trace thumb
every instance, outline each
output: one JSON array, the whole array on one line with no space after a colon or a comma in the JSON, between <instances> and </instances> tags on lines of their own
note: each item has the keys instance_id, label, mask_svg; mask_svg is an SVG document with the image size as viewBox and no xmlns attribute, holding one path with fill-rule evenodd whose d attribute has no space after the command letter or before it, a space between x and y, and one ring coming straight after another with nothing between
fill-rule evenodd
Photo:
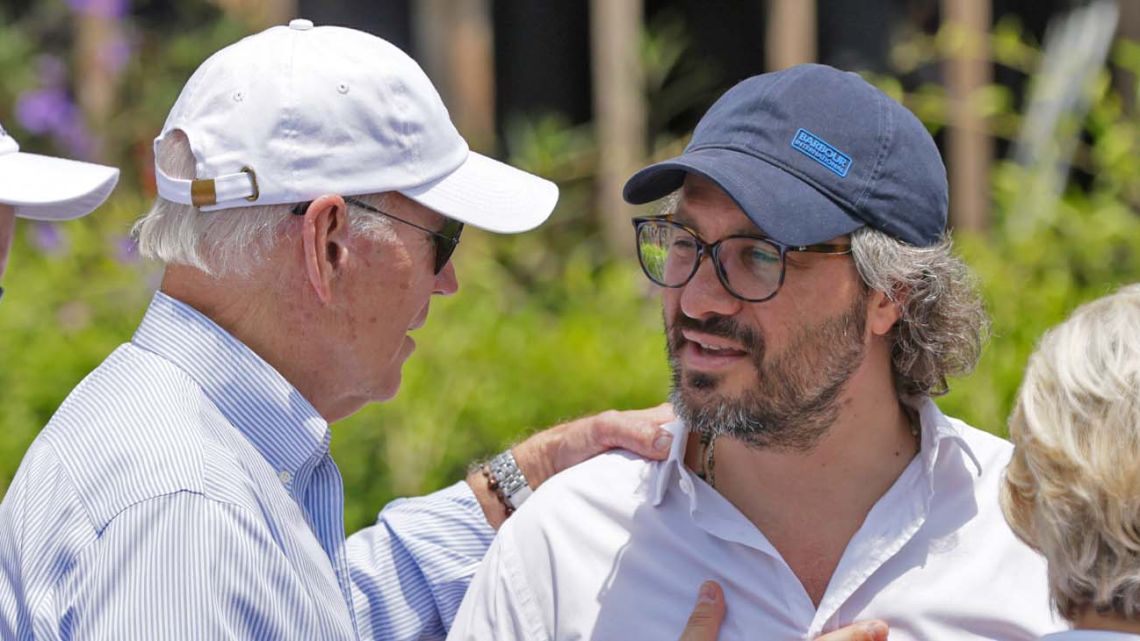
<instances>
[{"instance_id":1,"label":"thumb","mask_svg":"<svg viewBox=\"0 0 1140 641\"><path fill-rule=\"evenodd\" d=\"M692 612L679 641L716 641L720 626L723 620L726 608L722 589L715 581L707 581L701 585L697 603Z\"/></svg>"},{"instance_id":2,"label":"thumb","mask_svg":"<svg viewBox=\"0 0 1140 641\"><path fill-rule=\"evenodd\" d=\"M889 629L885 622L878 620L872 620L853 624L816 638L816 641L887 641Z\"/></svg>"}]
</instances>

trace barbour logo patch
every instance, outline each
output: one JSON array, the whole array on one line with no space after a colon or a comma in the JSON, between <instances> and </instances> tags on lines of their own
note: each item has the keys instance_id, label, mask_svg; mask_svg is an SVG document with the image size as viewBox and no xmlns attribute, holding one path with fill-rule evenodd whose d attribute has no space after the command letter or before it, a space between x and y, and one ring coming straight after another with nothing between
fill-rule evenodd
<instances>
[{"instance_id":1,"label":"barbour logo patch","mask_svg":"<svg viewBox=\"0 0 1140 641\"><path fill-rule=\"evenodd\" d=\"M851 158L824 140L805 129L799 128L792 141L791 146L842 178L847 175L852 163Z\"/></svg>"}]
</instances>

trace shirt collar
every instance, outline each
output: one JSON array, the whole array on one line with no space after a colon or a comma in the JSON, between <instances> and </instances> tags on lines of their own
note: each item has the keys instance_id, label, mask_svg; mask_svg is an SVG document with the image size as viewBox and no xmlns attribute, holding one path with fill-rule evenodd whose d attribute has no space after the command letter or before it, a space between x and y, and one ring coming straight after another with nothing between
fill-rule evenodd
<instances>
[{"instance_id":1,"label":"shirt collar","mask_svg":"<svg viewBox=\"0 0 1140 641\"><path fill-rule=\"evenodd\" d=\"M670 453L666 460L653 466L653 474L651 480L651 495L652 505L656 506L661 503L674 476L684 475L690 473L684 467L684 458L690 429L683 421L678 419L662 427L671 433L673 437Z\"/></svg>"},{"instance_id":2,"label":"shirt collar","mask_svg":"<svg viewBox=\"0 0 1140 641\"><path fill-rule=\"evenodd\" d=\"M964 436L959 423L943 414L931 398L926 396L917 396L902 400L905 404L918 412L921 432L921 456L925 470L932 483L934 478L934 467L944 443L953 442L971 462L976 473L980 477L983 472L983 466Z\"/></svg>"},{"instance_id":3,"label":"shirt collar","mask_svg":"<svg viewBox=\"0 0 1140 641\"><path fill-rule=\"evenodd\" d=\"M330 437L328 424L312 405L281 374L245 345L196 309L161 292L157 292L132 340L135 346L160 356L180 369L196 382L221 412L257 449L278 474L285 485L290 486L299 473L312 467L311 461L328 452Z\"/></svg>"},{"instance_id":4,"label":"shirt collar","mask_svg":"<svg viewBox=\"0 0 1140 641\"><path fill-rule=\"evenodd\" d=\"M959 447L972 464L979 477L983 471L981 463L964 437L960 426L942 413L930 397L920 396L907 399L903 401L918 413L920 425L922 446L919 455L931 489L933 489L935 479L934 468L944 443L951 442ZM658 506L664 498L666 491L672 486L674 477L682 478L692 473L684 467L684 459L690 430L680 419L664 426L674 436L669 457L654 466L650 484L652 505ZM681 484L681 490L695 502L695 495L685 487L692 488L692 484Z\"/></svg>"}]
</instances>

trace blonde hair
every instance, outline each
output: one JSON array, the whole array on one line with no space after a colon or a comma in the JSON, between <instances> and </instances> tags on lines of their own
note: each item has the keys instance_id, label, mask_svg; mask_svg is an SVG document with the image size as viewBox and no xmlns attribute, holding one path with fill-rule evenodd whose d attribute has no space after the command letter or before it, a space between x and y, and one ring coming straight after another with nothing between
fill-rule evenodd
<instances>
[{"instance_id":1,"label":"blonde hair","mask_svg":"<svg viewBox=\"0 0 1140 641\"><path fill-rule=\"evenodd\" d=\"M193 206L172 202L157 196L151 209L135 223L131 233L138 243L140 255L168 264L188 265L214 276L233 274L245 275L264 258L265 254L291 219L293 205L268 205L204 212ZM177 178L195 178L195 160L187 138L181 131L175 131L164 139L156 153L156 162L169 176ZM393 234L389 219L371 212L349 207L349 227L354 234L372 234L380 239ZM356 197L381 209L385 208L386 194L375 194Z\"/></svg>"},{"instance_id":2,"label":"blonde hair","mask_svg":"<svg viewBox=\"0 0 1140 641\"><path fill-rule=\"evenodd\" d=\"M1031 358L1009 425L1015 451L1006 472L1000 496L1003 512L1016 535L1047 558L1051 598L1060 615L1072 621L1085 607L1135 620L1140 619L1140 286L1134 285L1080 307L1068 320L1045 335Z\"/></svg>"}]
</instances>

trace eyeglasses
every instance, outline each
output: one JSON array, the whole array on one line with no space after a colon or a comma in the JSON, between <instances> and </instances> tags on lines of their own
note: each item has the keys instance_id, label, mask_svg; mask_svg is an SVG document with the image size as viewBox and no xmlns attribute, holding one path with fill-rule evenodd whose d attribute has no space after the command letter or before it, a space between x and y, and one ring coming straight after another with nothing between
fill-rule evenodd
<instances>
[{"instance_id":1,"label":"eyeglasses","mask_svg":"<svg viewBox=\"0 0 1140 641\"><path fill-rule=\"evenodd\" d=\"M381 210L356 198L345 196L344 201L349 204L403 223L427 233L432 237L435 258L433 274L437 275L444 269L459 242L464 226L461 222L448 218L441 230L435 231ZM301 203L293 207L292 214L303 215L311 203Z\"/></svg>"},{"instance_id":2,"label":"eyeglasses","mask_svg":"<svg viewBox=\"0 0 1140 641\"><path fill-rule=\"evenodd\" d=\"M647 277L657 285L670 288L684 287L697 272L702 258L707 255L711 257L718 278L727 291L736 298L749 302L762 302L774 297L784 282L787 253L794 251L837 255L850 254L851 244L815 244L802 246L788 245L763 236L743 235L728 236L714 243L709 243L701 239L696 231L665 216L633 218L639 263Z\"/></svg>"}]
</instances>

